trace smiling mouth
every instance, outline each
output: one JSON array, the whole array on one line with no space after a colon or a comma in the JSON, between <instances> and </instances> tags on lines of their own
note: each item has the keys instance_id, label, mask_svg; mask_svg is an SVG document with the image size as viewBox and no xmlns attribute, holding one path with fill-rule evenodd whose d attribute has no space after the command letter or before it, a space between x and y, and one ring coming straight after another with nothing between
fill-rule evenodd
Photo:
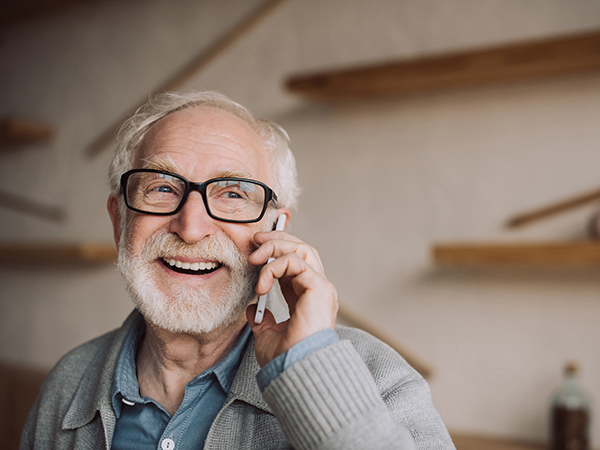
<instances>
[{"instance_id":1,"label":"smiling mouth","mask_svg":"<svg viewBox=\"0 0 600 450\"><path fill-rule=\"evenodd\" d=\"M217 262L193 262L195 263L183 262L169 258L161 258L161 262L169 269L179 273L195 275L203 275L211 273L215 271L223 265Z\"/></svg>"}]
</instances>

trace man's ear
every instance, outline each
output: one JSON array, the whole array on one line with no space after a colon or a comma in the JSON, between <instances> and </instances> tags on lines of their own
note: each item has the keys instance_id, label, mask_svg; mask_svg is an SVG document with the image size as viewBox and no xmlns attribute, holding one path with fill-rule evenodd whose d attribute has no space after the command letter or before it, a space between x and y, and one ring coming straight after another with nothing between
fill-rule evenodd
<instances>
[{"instance_id":1,"label":"man's ear","mask_svg":"<svg viewBox=\"0 0 600 450\"><path fill-rule=\"evenodd\" d=\"M107 206L108 212L110 216L113 227L114 239L118 248L119 244L121 235L121 216L118 199L115 195L110 195L108 199Z\"/></svg>"},{"instance_id":2,"label":"man's ear","mask_svg":"<svg viewBox=\"0 0 600 450\"><path fill-rule=\"evenodd\" d=\"M291 213L290 209L286 208L281 208L276 210L277 213L276 216L278 219L281 214L287 215L286 216L285 228L287 228L290 220L291 218ZM275 227L276 221L275 224L272 226Z\"/></svg>"}]
</instances>

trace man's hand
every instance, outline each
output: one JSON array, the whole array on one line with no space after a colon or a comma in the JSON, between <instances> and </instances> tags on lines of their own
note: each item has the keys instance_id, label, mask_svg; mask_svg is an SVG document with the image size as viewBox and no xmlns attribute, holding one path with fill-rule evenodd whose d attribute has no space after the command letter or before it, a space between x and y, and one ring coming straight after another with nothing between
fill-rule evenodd
<instances>
[{"instance_id":1,"label":"man's hand","mask_svg":"<svg viewBox=\"0 0 600 450\"><path fill-rule=\"evenodd\" d=\"M287 351L294 345L318 331L334 327L338 306L336 287L326 279L318 252L314 249L294 236L285 232L258 232L253 237L259 248L249 256L249 263L256 266L266 264L270 256L276 259L262 267L256 289L257 295L265 295L270 291L275 279L279 279L282 293L289 307L290 319L277 325L272 314L267 310L261 324L255 324L254 319L256 304L250 305L247 310L247 318L256 339L255 347L257 359L261 367L279 355Z\"/></svg>"}]
</instances>

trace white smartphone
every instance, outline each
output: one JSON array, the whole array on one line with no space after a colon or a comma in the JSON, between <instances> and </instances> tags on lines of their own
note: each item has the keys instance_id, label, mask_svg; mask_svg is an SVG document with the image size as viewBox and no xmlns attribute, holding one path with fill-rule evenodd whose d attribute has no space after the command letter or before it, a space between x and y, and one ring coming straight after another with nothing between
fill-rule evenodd
<instances>
[{"instance_id":1,"label":"white smartphone","mask_svg":"<svg viewBox=\"0 0 600 450\"><path fill-rule=\"evenodd\" d=\"M256 311L254 320L256 324L262 323L266 307L268 293L260 296L259 297ZM278 218L275 229L275 231L284 231L287 216L285 214L281 214ZM276 258L270 257L267 263L271 262Z\"/></svg>"}]
</instances>

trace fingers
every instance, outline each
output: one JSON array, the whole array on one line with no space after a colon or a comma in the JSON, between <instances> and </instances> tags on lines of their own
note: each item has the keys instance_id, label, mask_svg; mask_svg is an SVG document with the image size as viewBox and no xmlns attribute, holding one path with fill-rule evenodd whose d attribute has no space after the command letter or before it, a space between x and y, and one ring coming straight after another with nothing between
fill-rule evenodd
<instances>
[{"instance_id":1,"label":"fingers","mask_svg":"<svg viewBox=\"0 0 600 450\"><path fill-rule=\"evenodd\" d=\"M256 287L256 291L259 295L263 295L271 289L275 279L279 279L284 297L289 307L291 316L295 313L298 302L302 302L306 305L315 302L323 307L327 304L335 304L337 300L337 292L334 287L325 276L315 271L303 259L292 253L276 259L262 268L259 277Z\"/></svg>"},{"instance_id":2,"label":"fingers","mask_svg":"<svg viewBox=\"0 0 600 450\"><path fill-rule=\"evenodd\" d=\"M264 365L280 354L289 350L293 345L326 328L334 328L338 305L336 289L326 277L319 254L315 249L289 233L279 232L255 233L254 240L259 246L249 257L249 262L254 265L264 265L261 269L255 292L260 295L266 295L273 286L275 279L279 280L282 294L289 307L290 319L277 324L270 311L266 311L262 322L258 325L254 320L257 305L249 305L246 313L249 324L256 338L255 350L259 364Z\"/></svg>"},{"instance_id":3,"label":"fingers","mask_svg":"<svg viewBox=\"0 0 600 450\"><path fill-rule=\"evenodd\" d=\"M318 252L313 248L294 236L283 232L273 232L269 233L260 233L260 236L255 236L255 241L263 243L249 258L249 262L254 265L260 265L267 264L262 268L256 290L259 295L267 293L271 288L275 279L287 278L286 282L291 280L297 295L301 294L299 288L307 289L315 286L321 282L326 280L322 263ZM307 273L306 281L293 280L303 273Z\"/></svg>"},{"instance_id":4,"label":"fingers","mask_svg":"<svg viewBox=\"0 0 600 450\"><path fill-rule=\"evenodd\" d=\"M294 278L299 276L309 270L314 274L314 278L321 276L315 272L306 262L306 261L294 254L285 254L264 266L261 270L256 288L257 295L263 295L269 292L273 284L275 279L280 279L284 277Z\"/></svg>"},{"instance_id":5,"label":"fingers","mask_svg":"<svg viewBox=\"0 0 600 450\"><path fill-rule=\"evenodd\" d=\"M311 321L310 328L324 320L331 327L329 316L334 322L337 309L337 291L331 282L326 278L321 260L318 251L291 234L283 232L268 232L255 234L255 241L261 245L249 258L249 262L254 265L264 265L261 270L256 287L256 293L261 296L269 292L273 285L275 279L279 279L283 295L287 303L292 317L298 314L297 321L303 318L312 317L307 323Z\"/></svg>"},{"instance_id":6,"label":"fingers","mask_svg":"<svg viewBox=\"0 0 600 450\"><path fill-rule=\"evenodd\" d=\"M318 251L291 234L283 232L268 232L264 233L257 233L254 240L261 246L249 256L249 262L254 265L261 265L266 263L271 258L279 258L287 254L295 254L305 261L317 272L324 276L324 269Z\"/></svg>"}]
</instances>

